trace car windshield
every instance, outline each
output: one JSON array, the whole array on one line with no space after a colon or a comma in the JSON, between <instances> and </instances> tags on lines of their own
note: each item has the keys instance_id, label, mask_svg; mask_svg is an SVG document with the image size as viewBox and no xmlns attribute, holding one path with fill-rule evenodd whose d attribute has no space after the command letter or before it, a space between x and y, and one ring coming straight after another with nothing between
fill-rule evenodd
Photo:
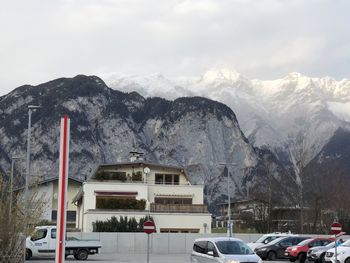
<instances>
[{"instance_id":1,"label":"car windshield","mask_svg":"<svg viewBox=\"0 0 350 263\"><path fill-rule=\"evenodd\" d=\"M296 245L301 246L302 246L306 245L314 239L307 239L303 241L302 241Z\"/></svg>"},{"instance_id":2,"label":"car windshield","mask_svg":"<svg viewBox=\"0 0 350 263\"><path fill-rule=\"evenodd\" d=\"M247 246L244 242L240 241L226 240L228 241L217 241L216 244L217 247L220 252L220 253L224 254L235 255L247 255L254 254L254 253L249 246Z\"/></svg>"},{"instance_id":3,"label":"car windshield","mask_svg":"<svg viewBox=\"0 0 350 263\"><path fill-rule=\"evenodd\" d=\"M264 236L262 236L253 243L264 243L264 239L265 240L272 237L270 236L262 235Z\"/></svg>"},{"instance_id":4,"label":"car windshield","mask_svg":"<svg viewBox=\"0 0 350 263\"><path fill-rule=\"evenodd\" d=\"M329 249L334 247L335 243L336 242L332 242L330 243L324 247L326 248L324 249Z\"/></svg>"},{"instance_id":5,"label":"car windshield","mask_svg":"<svg viewBox=\"0 0 350 263\"><path fill-rule=\"evenodd\" d=\"M273 245L287 238L285 237L280 237L276 239L275 239L269 243L267 244L269 245Z\"/></svg>"},{"instance_id":6,"label":"car windshield","mask_svg":"<svg viewBox=\"0 0 350 263\"><path fill-rule=\"evenodd\" d=\"M264 235L254 242L255 243L262 243L267 244L271 242L280 238L282 237L280 236L268 236Z\"/></svg>"}]
</instances>

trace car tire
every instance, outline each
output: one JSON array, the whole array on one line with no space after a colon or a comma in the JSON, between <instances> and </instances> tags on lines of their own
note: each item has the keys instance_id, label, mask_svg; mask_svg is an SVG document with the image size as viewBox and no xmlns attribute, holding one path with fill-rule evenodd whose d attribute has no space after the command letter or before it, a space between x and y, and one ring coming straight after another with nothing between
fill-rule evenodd
<instances>
[{"instance_id":1,"label":"car tire","mask_svg":"<svg viewBox=\"0 0 350 263\"><path fill-rule=\"evenodd\" d=\"M321 263L325 263L325 253L323 254L321 254L319 261Z\"/></svg>"},{"instance_id":2,"label":"car tire","mask_svg":"<svg viewBox=\"0 0 350 263\"><path fill-rule=\"evenodd\" d=\"M289 258L290 263L291 262L295 262L297 260L293 258Z\"/></svg>"},{"instance_id":3,"label":"car tire","mask_svg":"<svg viewBox=\"0 0 350 263\"><path fill-rule=\"evenodd\" d=\"M31 256L32 258L32 253L30 249L26 249L25 254L25 258L26 260L30 260Z\"/></svg>"},{"instance_id":4,"label":"car tire","mask_svg":"<svg viewBox=\"0 0 350 263\"><path fill-rule=\"evenodd\" d=\"M85 249L79 249L74 255L75 259L80 260L86 260L88 257L88 251Z\"/></svg>"},{"instance_id":5,"label":"car tire","mask_svg":"<svg viewBox=\"0 0 350 263\"><path fill-rule=\"evenodd\" d=\"M267 256L268 260L275 261L277 258L277 256L275 252L273 251L269 251L271 252L268 252Z\"/></svg>"},{"instance_id":6,"label":"car tire","mask_svg":"<svg viewBox=\"0 0 350 263\"><path fill-rule=\"evenodd\" d=\"M350 258L348 258L343 262L346 263L350 263Z\"/></svg>"},{"instance_id":7,"label":"car tire","mask_svg":"<svg viewBox=\"0 0 350 263\"><path fill-rule=\"evenodd\" d=\"M301 253L298 255L298 259L299 263L305 263L306 259L306 257L305 253Z\"/></svg>"}]
</instances>

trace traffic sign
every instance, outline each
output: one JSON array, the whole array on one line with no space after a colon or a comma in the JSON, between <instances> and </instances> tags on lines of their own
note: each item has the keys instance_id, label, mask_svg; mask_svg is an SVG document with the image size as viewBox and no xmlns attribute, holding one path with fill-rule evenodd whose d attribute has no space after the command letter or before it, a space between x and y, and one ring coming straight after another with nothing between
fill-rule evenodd
<instances>
[{"instance_id":1,"label":"traffic sign","mask_svg":"<svg viewBox=\"0 0 350 263\"><path fill-rule=\"evenodd\" d=\"M341 233L342 229L342 225L340 223L336 222L334 222L331 226L331 230L332 234L336 235L340 233Z\"/></svg>"},{"instance_id":2,"label":"traffic sign","mask_svg":"<svg viewBox=\"0 0 350 263\"><path fill-rule=\"evenodd\" d=\"M151 234L155 232L156 230L156 229L155 225L153 221L147 220L149 221L145 221L143 225L143 229L146 234Z\"/></svg>"}]
</instances>

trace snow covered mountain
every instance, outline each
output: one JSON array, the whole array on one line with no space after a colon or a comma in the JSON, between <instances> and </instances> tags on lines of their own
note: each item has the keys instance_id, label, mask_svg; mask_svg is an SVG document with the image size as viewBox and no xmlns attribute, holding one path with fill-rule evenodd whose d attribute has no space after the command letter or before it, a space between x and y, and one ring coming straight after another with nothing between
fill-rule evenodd
<instances>
[{"instance_id":1,"label":"snow covered mountain","mask_svg":"<svg viewBox=\"0 0 350 263\"><path fill-rule=\"evenodd\" d=\"M191 97L179 98L172 101L157 97L146 98L135 92L125 93L111 89L98 77L80 75L73 78L61 78L36 86L25 85L0 98L0 172L6 173L10 170L11 156L24 156L26 151L27 115L27 105L32 104L40 104L42 108L33 113L32 122L32 175L43 177L53 177L58 174L59 122L64 113L71 117L70 175L83 179L89 176L97 165L127 161L129 151L136 150L144 152L147 161L184 166L190 175L192 183L204 183L207 203L212 204L226 200L227 179L219 162L236 163L240 166L231 170L232 197L236 199L247 197L249 187L255 184L266 185L267 176L266 159L273 168L273 177L282 186L274 194L282 194L295 187L295 180L272 155L268 150L262 150L252 146L241 131L234 112L224 104L201 97ZM18 162L17 171L24 171L24 162ZM127 80L119 80L126 85ZM159 76L160 81L165 81Z\"/></svg>"},{"instance_id":2,"label":"snow covered mountain","mask_svg":"<svg viewBox=\"0 0 350 263\"><path fill-rule=\"evenodd\" d=\"M183 77L169 80L160 74L156 74L144 77L136 76L126 76L122 77L115 75L104 78L108 86L125 91L136 91L146 97L161 96L171 100L181 96L202 96L222 102L232 108L236 115L243 132L252 144L259 147L267 146L275 152L280 160L293 167L293 157L296 150L300 145L300 141L304 141L307 146L311 159L320 152L322 148L330 139L339 127L347 128L350 117L350 80L337 81L329 77L319 78L311 78L298 73L291 73L283 78L274 80L251 80L234 71L223 69L207 71L203 76L195 77Z\"/></svg>"}]
</instances>

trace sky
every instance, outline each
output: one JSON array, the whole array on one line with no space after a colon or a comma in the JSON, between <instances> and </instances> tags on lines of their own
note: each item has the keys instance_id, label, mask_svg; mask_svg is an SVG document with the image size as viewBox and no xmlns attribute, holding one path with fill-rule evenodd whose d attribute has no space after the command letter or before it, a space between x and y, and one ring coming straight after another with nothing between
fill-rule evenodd
<instances>
[{"instance_id":1,"label":"sky","mask_svg":"<svg viewBox=\"0 0 350 263\"><path fill-rule=\"evenodd\" d=\"M346 0L159 0L58 0L51 1L33 0L0 0L0 95L6 94L18 86L25 84L36 85L60 77L72 77L78 74L95 75L100 76L113 73L131 75L146 75L156 73L161 73L168 77L189 76L198 76L213 68L226 68L233 69L250 79L274 79L282 77L292 71L315 77L331 76L337 79L350 78L350 1Z\"/></svg>"}]
</instances>

